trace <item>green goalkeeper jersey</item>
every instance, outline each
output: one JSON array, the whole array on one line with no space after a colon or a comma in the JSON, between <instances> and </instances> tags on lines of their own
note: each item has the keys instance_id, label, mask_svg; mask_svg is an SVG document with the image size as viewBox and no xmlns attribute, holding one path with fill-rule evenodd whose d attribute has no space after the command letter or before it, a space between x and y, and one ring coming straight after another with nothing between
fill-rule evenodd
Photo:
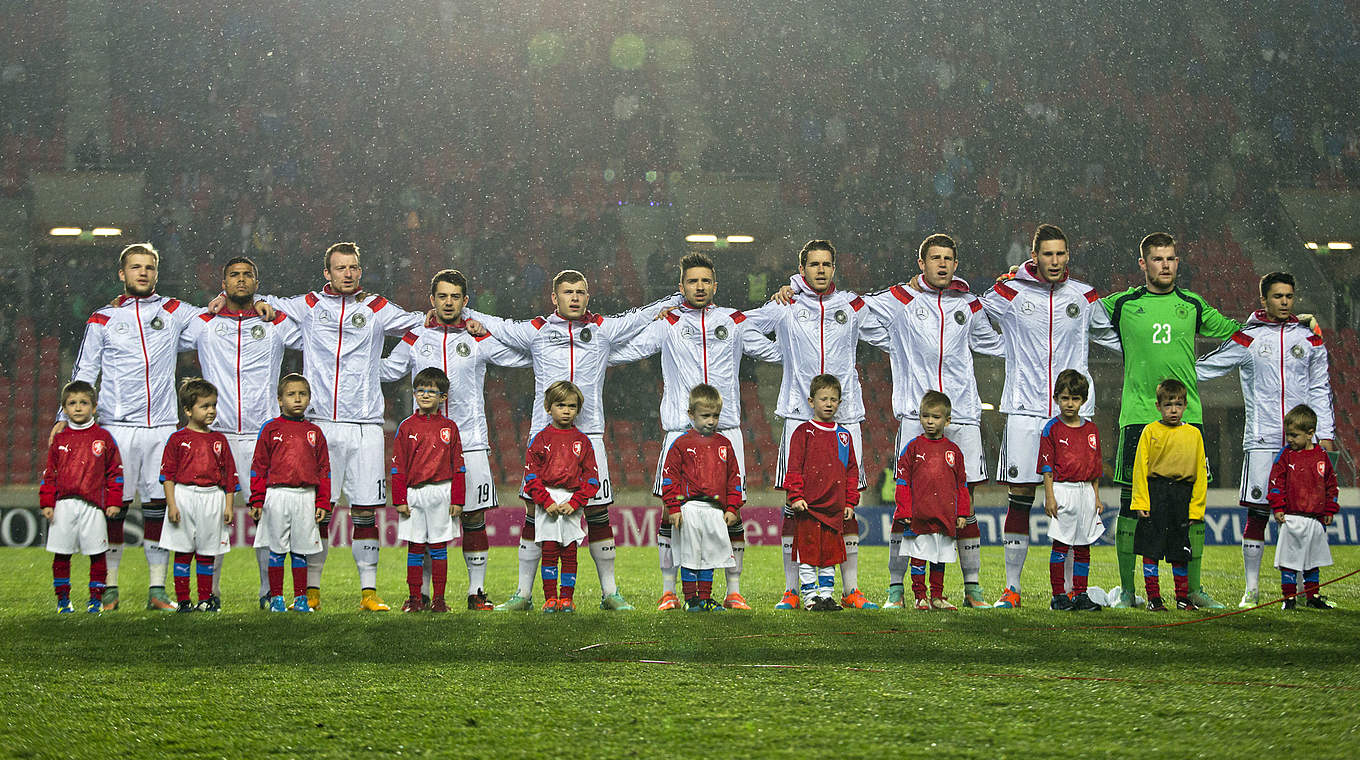
<instances>
[{"instance_id":1,"label":"green goalkeeper jersey","mask_svg":"<svg viewBox=\"0 0 1360 760\"><path fill-rule=\"evenodd\" d=\"M1189 423L1202 423L1203 417L1195 370L1195 338L1197 334L1223 341L1243 326L1239 323L1224 316L1196 293L1179 288L1164 294L1151 293L1144 285L1107 296L1101 300L1120 339L1124 358L1124 376L1119 423L1121 427L1134 424L1146 424L1162 418L1156 407L1156 387L1164 379L1174 376L1188 387L1187 407L1182 420Z\"/></svg>"}]
</instances>

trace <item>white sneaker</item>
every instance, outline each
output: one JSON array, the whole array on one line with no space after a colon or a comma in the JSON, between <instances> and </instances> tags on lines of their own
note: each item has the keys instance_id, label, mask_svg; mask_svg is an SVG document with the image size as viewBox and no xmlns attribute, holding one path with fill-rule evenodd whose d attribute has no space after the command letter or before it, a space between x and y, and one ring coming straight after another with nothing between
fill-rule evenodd
<instances>
[{"instance_id":1,"label":"white sneaker","mask_svg":"<svg viewBox=\"0 0 1360 760\"><path fill-rule=\"evenodd\" d=\"M1250 608L1258 606L1260 597L1258 589L1247 589L1243 595L1239 603L1238 607L1244 609Z\"/></svg>"}]
</instances>

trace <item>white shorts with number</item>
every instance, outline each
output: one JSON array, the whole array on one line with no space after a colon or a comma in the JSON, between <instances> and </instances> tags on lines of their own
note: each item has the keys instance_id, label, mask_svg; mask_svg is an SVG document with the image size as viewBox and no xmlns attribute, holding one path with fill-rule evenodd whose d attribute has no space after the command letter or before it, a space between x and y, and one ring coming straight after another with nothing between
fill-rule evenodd
<instances>
[{"instance_id":1,"label":"white shorts with number","mask_svg":"<svg viewBox=\"0 0 1360 760\"><path fill-rule=\"evenodd\" d=\"M933 563L953 563L957 561L956 540L946 534L927 534L904 538L901 544L900 555Z\"/></svg>"},{"instance_id":2,"label":"white shorts with number","mask_svg":"<svg viewBox=\"0 0 1360 760\"><path fill-rule=\"evenodd\" d=\"M1050 540L1074 546L1092 545L1104 532L1104 525L1097 511L1095 492L1089 482L1053 482L1054 498L1059 504L1057 515L1049 521L1048 534Z\"/></svg>"},{"instance_id":3,"label":"white shorts with number","mask_svg":"<svg viewBox=\"0 0 1360 760\"><path fill-rule=\"evenodd\" d=\"M108 550L106 516L103 510L81 499L75 498L58 499L55 504L53 517L48 528L46 550L52 553L70 555L76 554L95 555Z\"/></svg>"},{"instance_id":4,"label":"white shorts with number","mask_svg":"<svg viewBox=\"0 0 1360 760\"><path fill-rule=\"evenodd\" d=\"M1275 568L1285 568L1295 570L1308 570L1333 564L1327 536L1327 528L1317 519L1301 515L1288 514L1285 518L1285 523L1276 525L1278 537L1274 563Z\"/></svg>"},{"instance_id":5,"label":"white shorts with number","mask_svg":"<svg viewBox=\"0 0 1360 760\"><path fill-rule=\"evenodd\" d=\"M245 434L225 433L236 469L239 487L240 503L248 506L250 493L251 470L256 442L259 435Z\"/></svg>"},{"instance_id":6,"label":"white shorts with number","mask_svg":"<svg viewBox=\"0 0 1360 760\"><path fill-rule=\"evenodd\" d=\"M449 481L408 488L407 503L410 512L410 516L399 516L397 536L399 540L416 543L438 543L452 541L459 536L458 524L450 515L451 492Z\"/></svg>"},{"instance_id":7,"label":"white shorts with number","mask_svg":"<svg viewBox=\"0 0 1360 760\"><path fill-rule=\"evenodd\" d=\"M986 466L979 425L969 425L952 424L945 428L944 435L960 448L964 458L966 475L970 485L987 480ZM895 448L894 464L909 442L924 432L918 419L900 419Z\"/></svg>"},{"instance_id":8,"label":"white shorts with number","mask_svg":"<svg viewBox=\"0 0 1360 760\"><path fill-rule=\"evenodd\" d=\"M275 554L291 553L308 555L320 552L322 547L319 531L316 521L316 491L312 488L274 486L267 489L262 510L261 524L268 539L267 547Z\"/></svg>"},{"instance_id":9,"label":"white shorts with number","mask_svg":"<svg viewBox=\"0 0 1360 760\"><path fill-rule=\"evenodd\" d=\"M383 429L380 423L355 423L313 420L321 429L327 441L331 474L331 502L337 503L342 493L347 497L351 508L360 507L374 508L386 504L385 453Z\"/></svg>"},{"instance_id":10,"label":"white shorts with number","mask_svg":"<svg viewBox=\"0 0 1360 760\"><path fill-rule=\"evenodd\" d=\"M473 512L498 506L498 499L489 459L489 450L463 451L465 467L465 482L466 486L464 512Z\"/></svg>"},{"instance_id":11,"label":"white shorts with number","mask_svg":"<svg viewBox=\"0 0 1360 760\"><path fill-rule=\"evenodd\" d=\"M597 468L600 487L596 495L587 502L586 507L607 506L614 502L610 478L608 461L602 434L588 434L587 438L591 441ZM529 500L528 494L521 488L519 495L520 499Z\"/></svg>"},{"instance_id":12,"label":"white shorts with number","mask_svg":"<svg viewBox=\"0 0 1360 760\"><path fill-rule=\"evenodd\" d=\"M716 431L724 436L731 442L738 466L743 494L745 494L746 474L744 451L744 439L740 427L735 427ZM676 440L689 431L667 431L662 445L655 472L653 490L655 496L661 497L661 488L662 472L667 455Z\"/></svg>"},{"instance_id":13,"label":"white shorts with number","mask_svg":"<svg viewBox=\"0 0 1360 760\"><path fill-rule=\"evenodd\" d=\"M176 552L194 553L215 556L229 551L229 535L224 520L224 506L227 497L223 489L185 484L175 484L174 489L176 504L180 514L179 523L172 523L167 517L160 542L161 548Z\"/></svg>"},{"instance_id":14,"label":"white shorts with number","mask_svg":"<svg viewBox=\"0 0 1360 760\"><path fill-rule=\"evenodd\" d=\"M1266 508L1268 503L1267 496L1270 472L1280 450L1248 450L1244 452L1239 499L1241 506L1252 506Z\"/></svg>"},{"instance_id":15,"label":"white shorts with number","mask_svg":"<svg viewBox=\"0 0 1360 760\"><path fill-rule=\"evenodd\" d=\"M543 507L535 506L535 542L540 544L550 540L563 545L574 543L579 544L584 542L587 536L586 530L582 527L583 510L578 510L569 515L549 515ZM564 503L572 499L573 491L550 487L546 489L555 503Z\"/></svg>"},{"instance_id":16,"label":"white shorts with number","mask_svg":"<svg viewBox=\"0 0 1360 760\"><path fill-rule=\"evenodd\" d=\"M996 480L1001 483L1022 484L1035 484L1043 482L1043 476L1037 472L1038 450L1043 428L1050 418L1018 414L1009 414L1006 419L998 463Z\"/></svg>"},{"instance_id":17,"label":"white shorts with number","mask_svg":"<svg viewBox=\"0 0 1360 760\"><path fill-rule=\"evenodd\" d=\"M672 548L675 564L683 568L695 570L735 567L735 558L723 510L711 503L700 501L688 501L681 505L682 524L672 532Z\"/></svg>"},{"instance_id":18,"label":"white shorts with number","mask_svg":"<svg viewBox=\"0 0 1360 760\"><path fill-rule=\"evenodd\" d=\"M784 419L781 441L778 457L774 487L781 489L787 472L787 459L793 433L806 420L792 419ZM864 490L867 486L867 478L865 468L865 456L862 443L861 423L837 423L844 427L850 432L859 470L859 477L858 490Z\"/></svg>"},{"instance_id":19,"label":"white shorts with number","mask_svg":"<svg viewBox=\"0 0 1360 760\"><path fill-rule=\"evenodd\" d=\"M164 446L175 429L173 425L142 427L111 424L103 426L112 436L118 448L123 470L123 500L126 505L139 495L143 502L164 499L163 487L159 479Z\"/></svg>"}]
</instances>

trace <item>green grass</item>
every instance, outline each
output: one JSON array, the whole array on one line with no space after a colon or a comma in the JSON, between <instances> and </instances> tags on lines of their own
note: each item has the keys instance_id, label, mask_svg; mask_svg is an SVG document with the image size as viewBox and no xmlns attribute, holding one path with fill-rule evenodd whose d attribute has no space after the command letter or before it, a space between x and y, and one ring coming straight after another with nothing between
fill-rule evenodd
<instances>
[{"instance_id":1,"label":"green grass","mask_svg":"<svg viewBox=\"0 0 1360 760\"><path fill-rule=\"evenodd\" d=\"M105 616L56 616L50 592L50 555L35 549L0 551L0 755L14 757L306 756L613 757L840 757L924 755L935 757L1185 757L1354 758L1360 747L1360 575L1324 589L1343 609L1287 613L1271 608L1197 624L1158 628L1145 626L1195 619L1197 614L1107 610L1097 614L1052 613L1046 609L1047 550L1035 546L1027 567L1025 608L1015 611L778 613L771 610L782 584L776 548L751 548L744 583L757 612L693 615L649 611L658 586L654 549L620 549L621 588L641 610L626 615L589 609L598 593L590 560L582 555L581 612L574 616L530 614L359 615L354 566L344 548L329 558L323 611L310 617L257 612L253 558L246 550L228 556L225 612L218 616L153 614L134 609L145 583L145 562L134 549L122 570L125 609ZM1233 547L1211 547L1206 558L1205 585L1222 601L1235 603L1240 593L1240 552ZM404 577L403 553L385 550L379 584L389 601L399 601ZM514 552L492 550L490 590L502 600L513 587ZM881 601L886 547L864 548L861 573L873 598ZM1339 546L1323 581L1360 566L1360 549ZM1001 551L984 550L984 580L992 596L999 590ZM1096 585L1113 585L1113 550L1095 550ZM461 599L465 576L454 552L452 598ZM1265 592L1278 586L1268 550L1263 569ZM87 566L76 558L72 573L78 592Z\"/></svg>"}]
</instances>

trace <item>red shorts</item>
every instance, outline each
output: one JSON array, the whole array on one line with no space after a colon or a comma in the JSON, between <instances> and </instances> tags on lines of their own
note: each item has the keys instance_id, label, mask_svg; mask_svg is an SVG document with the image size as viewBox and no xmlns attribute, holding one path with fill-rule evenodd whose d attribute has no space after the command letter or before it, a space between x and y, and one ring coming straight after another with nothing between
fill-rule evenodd
<instances>
[{"instance_id":1,"label":"red shorts","mask_svg":"<svg viewBox=\"0 0 1360 760\"><path fill-rule=\"evenodd\" d=\"M793 542L792 557L794 561L817 567L828 567L846 562L845 546L841 529L830 527L824 522L808 514L799 514L795 519L796 528Z\"/></svg>"}]
</instances>

